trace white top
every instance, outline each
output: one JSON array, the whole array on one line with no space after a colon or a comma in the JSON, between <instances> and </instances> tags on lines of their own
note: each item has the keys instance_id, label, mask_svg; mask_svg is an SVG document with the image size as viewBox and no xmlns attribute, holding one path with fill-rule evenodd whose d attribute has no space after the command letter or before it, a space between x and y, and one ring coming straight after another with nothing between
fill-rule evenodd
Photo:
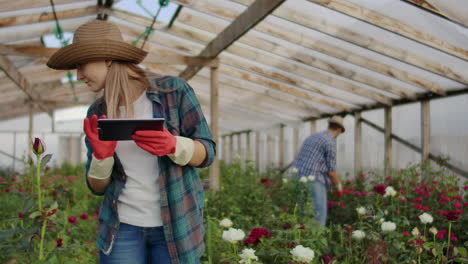
<instances>
[{"instance_id":1,"label":"white top","mask_svg":"<svg viewBox=\"0 0 468 264\"><path fill-rule=\"evenodd\" d=\"M158 180L160 171L158 161L158 157L151 154L137 146L133 140L128 141L118 141L116 148L116 152L122 164L128 179L118 199L118 210L120 222L141 227L151 227L162 226L162 222L160 208L160 196ZM146 96L144 91L141 96L133 103L135 118L153 118L152 111L152 103ZM125 115L125 107L119 107L121 117Z\"/></svg>"}]
</instances>

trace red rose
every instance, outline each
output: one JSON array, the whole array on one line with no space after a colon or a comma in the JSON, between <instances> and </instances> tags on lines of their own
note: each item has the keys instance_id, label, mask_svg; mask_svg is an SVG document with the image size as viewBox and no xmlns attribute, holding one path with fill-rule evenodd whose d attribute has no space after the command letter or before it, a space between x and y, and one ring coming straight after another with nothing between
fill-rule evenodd
<instances>
[{"instance_id":1,"label":"red rose","mask_svg":"<svg viewBox=\"0 0 468 264\"><path fill-rule=\"evenodd\" d=\"M440 198L439 202L442 203L449 202L450 201L449 197L445 197L447 196Z\"/></svg>"},{"instance_id":2,"label":"red rose","mask_svg":"<svg viewBox=\"0 0 468 264\"><path fill-rule=\"evenodd\" d=\"M334 207L334 206L338 203L330 200L328 200L327 203L327 207L330 208Z\"/></svg>"},{"instance_id":3,"label":"red rose","mask_svg":"<svg viewBox=\"0 0 468 264\"><path fill-rule=\"evenodd\" d=\"M271 188L273 185L270 179L266 178L263 178L259 181L267 188Z\"/></svg>"},{"instance_id":4,"label":"red rose","mask_svg":"<svg viewBox=\"0 0 468 264\"><path fill-rule=\"evenodd\" d=\"M80 219L85 220L89 219L88 218L88 215L86 213L82 213L80 216Z\"/></svg>"},{"instance_id":5,"label":"red rose","mask_svg":"<svg viewBox=\"0 0 468 264\"><path fill-rule=\"evenodd\" d=\"M73 224L76 224L77 222L77 221L76 217L72 216L70 216L69 218L68 216L68 221Z\"/></svg>"},{"instance_id":6,"label":"red rose","mask_svg":"<svg viewBox=\"0 0 468 264\"><path fill-rule=\"evenodd\" d=\"M382 195L386 194L385 193L386 187L388 187L384 184L379 184L374 186L374 191Z\"/></svg>"},{"instance_id":7,"label":"red rose","mask_svg":"<svg viewBox=\"0 0 468 264\"><path fill-rule=\"evenodd\" d=\"M344 227L347 231L351 233L353 230L353 228L352 227L348 225L344 225Z\"/></svg>"},{"instance_id":8,"label":"red rose","mask_svg":"<svg viewBox=\"0 0 468 264\"><path fill-rule=\"evenodd\" d=\"M333 262L333 258L332 256L328 254L324 254L323 256L322 254L322 260L324 264L331 264Z\"/></svg>"},{"instance_id":9,"label":"red rose","mask_svg":"<svg viewBox=\"0 0 468 264\"><path fill-rule=\"evenodd\" d=\"M56 243L57 247L61 247L63 244L63 239L62 238L58 238L56 241Z\"/></svg>"},{"instance_id":10,"label":"red rose","mask_svg":"<svg viewBox=\"0 0 468 264\"><path fill-rule=\"evenodd\" d=\"M449 221L454 221L458 220L459 216L460 215L456 212L454 211L450 211L445 214L445 218Z\"/></svg>"},{"instance_id":11,"label":"red rose","mask_svg":"<svg viewBox=\"0 0 468 264\"><path fill-rule=\"evenodd\" d=\"M45 152L45 147L42 141L37 137L35 137L33 143L33 150L34 154L39 155Z\"/></svg>"},{"instance_id":12,"label":"red rose","mask_svg":"<svg viewBox=\"0 0 468 264\"><path fill-rule=\"evenodd\" d=\"M245 245L247 246L252 245L256 245L258 243L256 238L251 237L247 237L244 241Z\"/></svg>"},{"instance_id":13,"label":"red rose","mask_svg":"<svg viewBox=\"0 0 468 264\"><path fill-rule=\"evenodd\" d=\"M455 235L454 233L450 233L450 240L453 242L457 242L458 240L458 239Z\"/></svg>"},{"instance_id":14,"label":"red rose","mask_svg":"<svg viewBox=\"0 0 468 264\"><path fill-rule=\"evenodd\" d=\"M248 236L258 239L262 237L270 238L271 236L270 231L264 228L260 228L262 227L258 228L254 228L250 231L250 235Z\"/></svg>"},{"instance_id":15,"label":"red rose","mask_svg":"<svg viewBox=\"0 0 468 264\"><path fill-rule=\"evenodd\" d=\"M19 219L20 218L24 218L25 214L21 212L19 213L18 214Z\"/></svg>"},{"instance_id":16,"label":"red rose","mask_svg":"<svg viewBox=\"0 0 468 264\"><path fill-rule=\"evenodd\" d=\"M446 230L438 230L437 234L436 235L437 239L441 240L445 238L444 237L447 232Z\"/></svg>"}]
</instances>

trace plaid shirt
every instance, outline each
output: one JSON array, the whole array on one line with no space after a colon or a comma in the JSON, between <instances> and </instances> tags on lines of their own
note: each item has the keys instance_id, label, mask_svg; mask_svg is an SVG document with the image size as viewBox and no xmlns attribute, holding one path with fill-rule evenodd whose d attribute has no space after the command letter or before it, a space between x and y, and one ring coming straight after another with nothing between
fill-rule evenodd
<instances>
[{"instance_id":1,"label":"plaid shirt","mask_svg":"<svg viewBox=\"0 0 468 264\"><path fill-rule=\"evenodd\" d=\"M165 236L172 263L176 264L181 263L185 264L198 263L204 249L204 231L203 220L204 194L197 169L191 166L180 166L172 162L166 155L158 159L160 171L159 179L161 214ZM207 154L205 161L198 167L207 167L213 162L215 155L215 145L212 136L197 99L193 90L184 80L170 76L167 76L149 80L152 85L146 92L148 98L152 101L154 117L164 117L166 127L173 135L187 137L195 139L204 145ZM95 195L104 195L99 215L100 229L96 244L97 248L106 254L110 254L120 224L117 209L118 198L126 183L126 175L118 156L114 154L114 165L111 177L111 181L104 193L97 193L92 190L87 180L88 187ZM105 112L105 105L102 100L98 100L90 106L87 114L88 118L95 113L99 116ZM85 139L88 150L88 160L86 164L86 176L89 170L93 150L89 141Z\"/></svg>"},{"instance_id":2,"label":"plaid shirt","mask_svg":"<svg viewBox=\"0 0 468 264\"><path fill-rule=\"evenodd\" d=\"M328 171L336 171L336 139L329 134L327 130L319 133L313 134L306 138L301 148L297 158L295 166L298 170L297 178L298 177L314 175L317 180L329 187L332 185L328 175Z\"/></svg>"}]
</instances>

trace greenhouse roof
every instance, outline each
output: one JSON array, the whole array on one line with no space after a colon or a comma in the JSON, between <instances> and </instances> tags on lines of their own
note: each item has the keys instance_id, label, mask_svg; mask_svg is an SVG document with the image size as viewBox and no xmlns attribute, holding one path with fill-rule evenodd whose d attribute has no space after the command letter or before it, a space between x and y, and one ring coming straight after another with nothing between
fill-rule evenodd
<instances>
[{"instance_id":1,"label":"greenhouse roof","mask_svg":"<svg viewBox=\"0 0 468 264\"><path fill-rule=\"evenodd\" d=\"M468 5L462 0L439 1L435 0L286 0L172 0L170 6L164 7L154 26L155 31L149 35L144 48L151 52L142 64L147 69L157 73L178 76L188 80L195 90L208 120L210 109L210 67L219 67L219 128L225 132L266 128L278 124L292 124L311 119L416 101L459 94L468 92ZM142 33L152 24L152 15L158 8L153 1L90 1L54 0L56 20L49 0L28 0L4 1L0 2L0 67L4 70L0 74L0 120L27 115L32 104L34 112L48 112L65 107L90 104L96 97L82 82L69 83L67 78L73 79L73 72L51 70L44 64L56 48L48 45L47 35L56 32L57 22L68 40L79 25L95 18L106 19L117 24L129 43L139 40L137 46L143 43Z\"/></svg>"}]
</instances>

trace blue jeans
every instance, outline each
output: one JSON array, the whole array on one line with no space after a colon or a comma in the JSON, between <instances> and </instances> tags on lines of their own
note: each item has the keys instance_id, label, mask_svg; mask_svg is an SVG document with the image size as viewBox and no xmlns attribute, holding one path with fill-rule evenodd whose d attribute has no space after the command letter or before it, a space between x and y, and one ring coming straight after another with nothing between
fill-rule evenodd
<instances>
[{"instance_id":1,"label":"blue jeans","mask_svg":"<svg viewBox=\"0 0 468 264\"><path fill-rule=\"evenodd\" d=\"M325 185L319 181L316 180L311 183L310 184L313 202L314 204L314 217L317 221L321 225L325 226L327 218L327 189Z\"/></svg>"},{"instance_id":2,"label":"blue jeans","mask_svg":"<svg viewBox=\"0 0 468 264\"><path fill-rule=\"evenodd\" d=\"M110 255L106 255L100 252L100 264L170 264L170 257L164 235L163 227L139 227L121 223Z\"/></svg>"}]
</instances>

